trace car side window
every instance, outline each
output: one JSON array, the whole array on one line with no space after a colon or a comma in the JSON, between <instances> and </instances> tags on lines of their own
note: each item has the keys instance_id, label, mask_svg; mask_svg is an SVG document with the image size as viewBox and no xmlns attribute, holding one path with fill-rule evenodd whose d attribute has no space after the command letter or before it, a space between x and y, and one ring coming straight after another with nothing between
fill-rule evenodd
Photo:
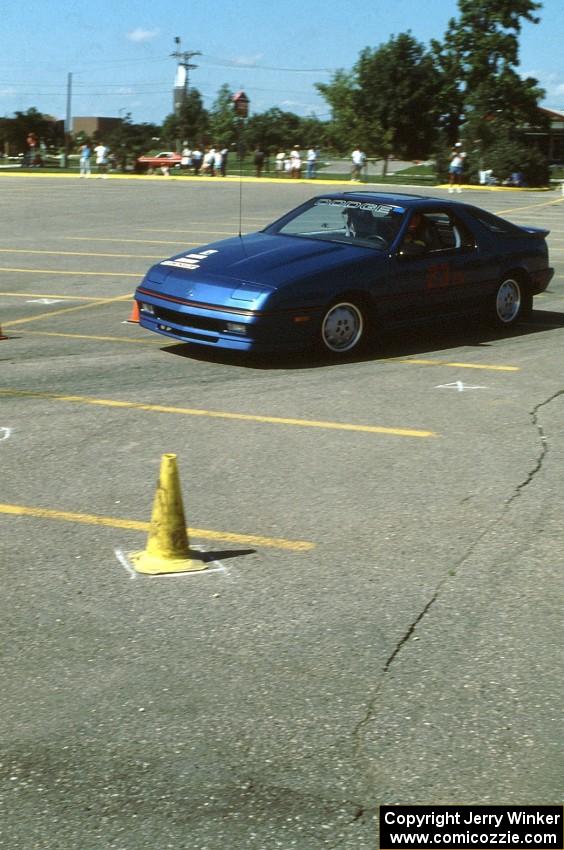
<instances>
[{"instance_id":1,"label":"car side window","mask_svg":"<svg viewBox=\"0 0 564 850\"><path fill-rule=\"evenodd\" d=\"M400 253L407 255L417 255L432 254L467 249L474 246L474 239L468 227L455 215L449 212L437 211L422 212L418 210L413 212L409 220L400 248Z\"/></svg>"},{"instance_id":2,"label":"car side window","mask_svg":"<svg viewBox=\"0 0 564 850\"><path fill-rule=\"evenodd\" d=\"M449 212L439 212L435 213L429 213L425 215L434 234L434 247L429 250L435 251L450 251L458 249L466 249L474 246L474 239L471 233L465 224L455 215Z\"/></svg>"}]
</instances>

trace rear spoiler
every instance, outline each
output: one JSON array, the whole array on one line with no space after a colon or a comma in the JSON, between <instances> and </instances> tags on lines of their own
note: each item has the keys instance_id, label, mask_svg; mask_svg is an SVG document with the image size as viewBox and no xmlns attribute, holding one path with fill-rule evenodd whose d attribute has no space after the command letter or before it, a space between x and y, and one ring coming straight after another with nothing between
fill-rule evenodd
<instances>
[{"instance_id":1,"label":"rear spoiler","mask_svg":"<svg viewBox=\"0 0 564 850\"><path fill-rule=\"evenodd\" d=\"M550 230L543 228L532 227L526 226L521 226L521 229L527 234L535 238L543 239L550 234Z\"/></svg>"}]
</instances>

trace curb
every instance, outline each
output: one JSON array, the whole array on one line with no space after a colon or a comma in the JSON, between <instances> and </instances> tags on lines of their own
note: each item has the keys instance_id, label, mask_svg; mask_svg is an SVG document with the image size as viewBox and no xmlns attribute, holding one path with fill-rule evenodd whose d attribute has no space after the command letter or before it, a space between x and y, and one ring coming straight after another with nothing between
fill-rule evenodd
<instances>
[{"instance_id":1,"label":"curb","mask_svg":"<svg viewBox=\"0 0 564 850\"><path fill-rule=\"evenodd\" d=\"M320 177L312 179L302 178L296 179L288 178L243 176L235 175L223 177L219 176L212 177L208 176L178 175L115 174L111 173L104 176L93 175L89 178L81 178L78 174L70 173L12 172L0 171L0 179L7 178L25 179L29 178L52 179L93 180L102 179L123 181L178 182L215 183L234 183L294 185L329 185L345 187L351 186L358 187L358 191L362 191L364 187L374 186L383 187L383 191L393 192L396 188L415 188L419 190L448 190L450 184L431 184L427 185L404 183L391 184L387 183L380 183L376 180L360 183L350 180L337 180ZM468 191L527 192L545 192L558 191L556 187L528 187L494 186L467 184L461 184L461 189Z\"/></svg>"}]
</instances>

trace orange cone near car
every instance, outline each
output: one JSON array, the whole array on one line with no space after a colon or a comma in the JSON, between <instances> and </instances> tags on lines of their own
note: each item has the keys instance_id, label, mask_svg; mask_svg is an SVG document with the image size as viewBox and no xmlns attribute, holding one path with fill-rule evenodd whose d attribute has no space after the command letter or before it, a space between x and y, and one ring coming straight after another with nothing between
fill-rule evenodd
<instances>
[{"instance_id":1,"label":"orange cone near car","mask_svg":"<svg viewBox=\"0 0 564 850\"><path fill-rule=\"evenodd\" d=\"M127 321L127 322L132 323L139 323L139 304L135 299L133 302L131 313Z\"/></svg>"},{"instance_id":2,"label":"orange cone near car","mask_svg":"<svg viewBox=\"0 0 564 850\"><path fill-rule=\"evenodd\" d=\"M193 558L190 550L175 454L163 454L161 461L160 475L154 501L146 549L142 551L129 554L136 572L148 574L178 573L206 569L206 563L202 560Z\"/></svg>"}]
</instances>

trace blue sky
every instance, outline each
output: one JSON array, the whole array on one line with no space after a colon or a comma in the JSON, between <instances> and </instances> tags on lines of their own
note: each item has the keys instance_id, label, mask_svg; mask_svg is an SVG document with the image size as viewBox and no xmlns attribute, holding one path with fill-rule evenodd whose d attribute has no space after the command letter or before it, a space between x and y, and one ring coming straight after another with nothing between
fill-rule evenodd
<instances>
[{"instance_id":1,"label":"blue sky","mask_svg":"<svg viewBox=\"0 0 564 850\"><path fill-rule=\"evenodd\" d=\"M172 88L175 74L174 37L181 37L181 50L198 50L203 55L193 58L198 68L190 73L190 82L202 93L206 107L210 108L223 82L235 90L243 88L251 99L251 112L260 112L274 106L303 115L314 113L322 118L328 117L328 107L313 87L315 82L329 81L332 70L351 69L363 47L375 47L401 32L410 30L415 38L424 43L443 36L450 17L458 15L457 0L370 0L366 3L348 4L342 0L289 0L275 4L249 0L217 0L213 3L161 0L98 0L94 3L72 0L28 0L22 5L11 3L2 11L2 50L0 54L0 116L32 107L61 119L66 115L67 74L72 73L72 115L120 116L130 112L134 122L161 122L172 110ZM546 91L544 105L564 111L564 29L563 0L544 0L540 25L525 24L521 36L521 74L535 76Z\"/></svg>"}]
</instances>

